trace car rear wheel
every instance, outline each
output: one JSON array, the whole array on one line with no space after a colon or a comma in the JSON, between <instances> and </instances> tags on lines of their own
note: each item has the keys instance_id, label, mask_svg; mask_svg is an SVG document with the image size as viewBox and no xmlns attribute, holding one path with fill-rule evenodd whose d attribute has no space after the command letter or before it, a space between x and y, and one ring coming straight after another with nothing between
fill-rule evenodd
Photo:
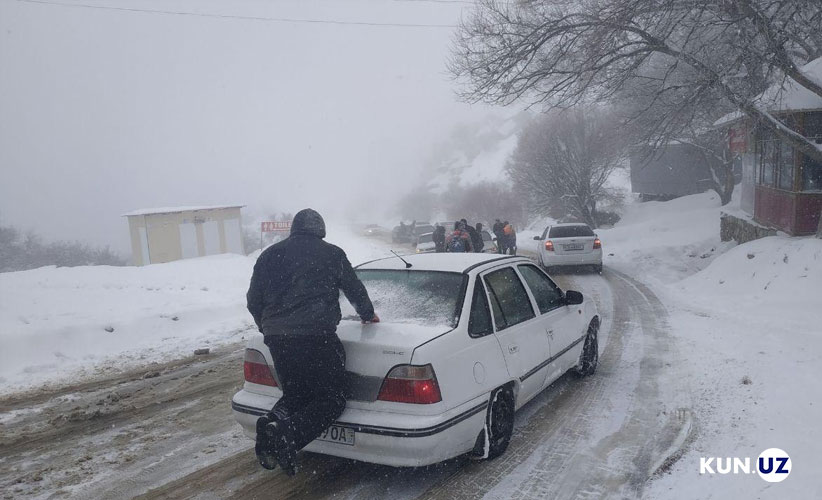
<instances>
[{"instance_id":1,"label":"car rear wheel","mask_svg":"<svg viewBox=\"0 0 822 500\"><path fill-rule=\"evenodd\" d=\"M486 424L478 437L472 456L473 458L491 460L503 454L509 445L513 433L514 423L514 414L515 402L513 393L509 385L496 389L491 395L486 416ZM486 452L486 438L488 438L487 453ZM486 432L490 435L486 437Z\"/></svg>"},{"instance_id":2,"label":"car rear wheel","mask_svg":"<svg viewBox=\"0 0 822 500\"><path fill-rule=\"evenodd\" d=\"M585 338L584 345L578 364L574 371L578 376L583 377L593 375L597 369L598 361L598 333L599 323L595 318L589 326L587 334Z\"/></svg>"},{"instance_id":3,"label":"car rear wheel","mask_svg":"<svg viewBox=\"0 0 822 500\"><path fill-rule=\"evenodd\" d=\"M598 274L601 274L603 269L603 265L601 264L597 264L599 265L594 265L593 268L594 272Z\"/></svg>"}]
</instances>

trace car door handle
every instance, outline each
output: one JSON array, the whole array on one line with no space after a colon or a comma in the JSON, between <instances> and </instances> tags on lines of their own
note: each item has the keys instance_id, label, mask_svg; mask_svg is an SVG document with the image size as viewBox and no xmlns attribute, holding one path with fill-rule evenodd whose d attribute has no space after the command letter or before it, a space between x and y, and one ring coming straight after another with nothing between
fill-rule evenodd
<instances>
[{"instance_id":1,"label":"car door handle","mask_svg":"<svg viewBox=\"0 0 822 500\"><path fill-rule=\"evenodd\" d=\"M547 330L546 332L549 337L553 337L553 335L554 331L552 330Z\"/></svg>"},{"instance_id":2,"label":"car door handle","mask_svg":"<svg viewBox=\"0 0 822 500\"><path fill-rule=\"evenodd\" d=\"M512 344L508 346L509 353L514 354L516 354L519 350L519 349L518 345Z\"/></svg>"}]
</instances>

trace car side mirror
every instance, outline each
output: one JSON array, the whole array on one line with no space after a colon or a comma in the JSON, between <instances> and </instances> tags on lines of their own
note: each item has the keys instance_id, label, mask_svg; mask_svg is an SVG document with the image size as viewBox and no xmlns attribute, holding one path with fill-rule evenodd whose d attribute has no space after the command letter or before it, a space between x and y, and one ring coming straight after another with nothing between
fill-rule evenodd
<instances>
[{"instance_id":1,"label":"car side mirror","mask_svg":"<svg viewBox=\"0 0 822 500\"><path fill-rule=\"evenodd\" d=\"M539 236L535 236L534 235L533 240L538 241L542 240L541 239L541 237Z\"/></svg>"},{"instance_id":2,"label":"car side mirror","mask_svg":"<svg viewBox=\"0 0 822 500\"><path fill-rule=\"evenodd\" d=\"M582 304L584 299L583 294L577 291L571 290L567 290L565 293L565 301L566 305L575 305Z\"/></svg>"}]
</instances>

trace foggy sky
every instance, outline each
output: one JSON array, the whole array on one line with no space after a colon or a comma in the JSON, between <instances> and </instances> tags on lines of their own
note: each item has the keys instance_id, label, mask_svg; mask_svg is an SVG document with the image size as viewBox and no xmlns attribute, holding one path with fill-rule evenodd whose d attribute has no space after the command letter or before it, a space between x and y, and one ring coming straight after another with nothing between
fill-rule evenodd
<instances>
[{"instance_id":1,"label":"foggy sky","mask_svg":"<svg viewBox=\"0 0 822 500\"><path fill-rule=\"evenodd\" d=\"M417 178L415 170L456 123L481 118L489 109L458 103L445 67L452 29L291 23L102 10L0 0L0 222L35 230L50 239L79 239L129 254L127 222L120 214L142 207L241 203L253 210L296 210L310 205L332 219L351 212L348 206L385 208ZM383 0L307 1L99 1L98 5L221 14L386 23L457 24L466 4ZM372 218L365 209L360 220Z\"/></svg>"}]
</instances>

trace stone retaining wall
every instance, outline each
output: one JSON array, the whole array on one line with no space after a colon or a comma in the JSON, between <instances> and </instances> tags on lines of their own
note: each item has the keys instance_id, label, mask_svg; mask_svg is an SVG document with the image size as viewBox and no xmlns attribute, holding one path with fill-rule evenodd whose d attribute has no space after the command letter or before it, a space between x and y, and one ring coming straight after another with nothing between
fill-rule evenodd
<instances>
[{"instance_id":1,"label":"stone retaining wall","mask_svg":"<svg viewBox=\"0 0 822 500\"><path fill-rule=\"evenodd\" d=\"M737 217L726 213L721 213L720 235L722 241L729 241L734 240L740 244L757 239L777 235L776 230L765 227L748 220Z\"/></svg>"}]
</instances>

